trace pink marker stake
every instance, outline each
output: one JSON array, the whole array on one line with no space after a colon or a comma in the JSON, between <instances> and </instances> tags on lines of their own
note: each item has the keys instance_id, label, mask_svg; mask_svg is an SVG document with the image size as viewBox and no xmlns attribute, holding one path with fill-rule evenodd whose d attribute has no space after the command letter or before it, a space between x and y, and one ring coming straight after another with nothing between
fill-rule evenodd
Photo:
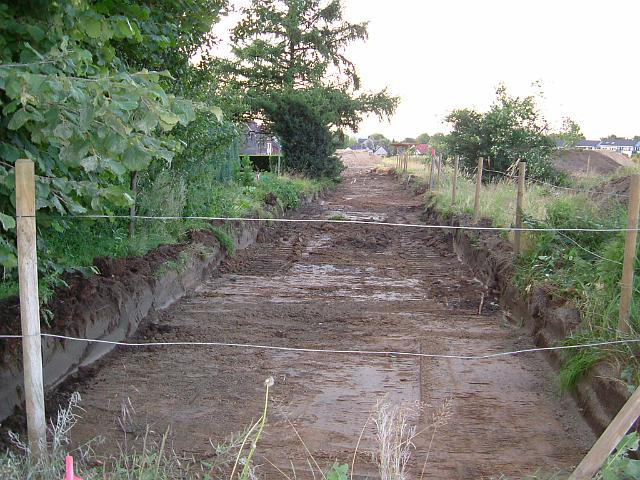
<instances>
[{"instance_id":1,"label":"pink marker stake","mask_svg":"<svg viewBox=\"0 0 640 480\"><path fill-rule=\"evenodd\" d=\"M81 478L76 476L74 472L74 464L73 457L69 455L65 457L66 467L65 480L82 480Z\"/></svg>"}]
</instances>

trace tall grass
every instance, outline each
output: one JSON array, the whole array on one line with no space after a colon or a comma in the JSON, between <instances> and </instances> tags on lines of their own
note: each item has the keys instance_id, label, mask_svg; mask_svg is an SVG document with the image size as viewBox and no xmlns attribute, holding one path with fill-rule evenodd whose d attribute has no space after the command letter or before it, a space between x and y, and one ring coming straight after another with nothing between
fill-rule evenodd
<instances>
[{"instance_id":1,"label":"tall grass","mask_svg":"<svg viewBox=\"0 0 640 480\"><path fill-rule=\"evenodd\" d=\"M525 295L532 293L537 286L544 285L547 290L552 289L555 297L563 297L573 302L581 314L581 325L565 339L565 343L573 345L619 339L617 328L623 255L625 238L622 233L600 232L529 232L524 234L523 254L516 261L515 281ZM626 227L627 206L616 197L597 196L586 193L569 191L531 183L525 192L523 209L526 225L537 228L578 228L601 229ZM598 363L605 361L618 365L623 380L628 383L630 389L640 384L640 367L637 348L632 346L614 347L567 351L558 381L564 390L570 390ZM481 194L481 216L490 219L494 226L505 227L513 225L515 218L516 186L513 179L497 176L495 180L483 184ZM473 213L475 194L475 176L462 171L458 178L456 204L451 204L452 168L447 164L440 183L427 195L440 211L447 215L469 215ZM580 180L575 188L590 190L603 183L639 171L638 166L620 170L597 181L592 177ZM640 332L640 275L636 275L631 313L631 323L634 332ZM430 166L417 159L409 159L407 173L428 183ZM385 159L384 165L395 167L395 159ZM640 273L640 251L636 270Z\"/></svg>"},{"instance_id":2,"label":"tall grass","mask_svg":"<svg viewBox=\"0 0 640 480\"><path fill-rule=\"evenodd\" d=\"M42 262L44 267L40 285L41 303L47 303L56 287L64 286L62 279L65 273L77 271L87 275L97 273L93 267L95 257L113 257L118 258L140 256L161 245L179 243L185 241L190 230L212 229L208 222L191 220L137 220L134 236L129 236L129 221L125 219L97 219L69 218L64 233L47 228L46 218L40 222L38 234L40 244L46 249L49 262ZM137 214L145 216L189 216L222 217L266 216L266 208L274 202L284 209L298 208L302 197L330 186L331 182L306 179L301 177L266 173L258 176L252 173L249 184L213 182L209 190L200 192L196 195L188 189L183 179L172 177L168 171L158 175L150 186L140 194ZM0 281L0 299L16 295L18 291L17 278L6 278ZM225 229L214 229L214 232L227 252L233 253L233 243ZM127 214L123 211L114 213ZM197 200L202 203L193 204Z\"/></svg>"}]
</instances>

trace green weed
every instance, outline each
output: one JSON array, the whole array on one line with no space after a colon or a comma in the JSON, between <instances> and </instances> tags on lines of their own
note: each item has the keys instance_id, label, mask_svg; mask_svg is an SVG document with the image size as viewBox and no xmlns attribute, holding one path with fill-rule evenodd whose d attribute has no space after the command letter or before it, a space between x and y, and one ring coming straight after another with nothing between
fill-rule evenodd
<instances>
[{"instance_id":1,"label":"green weed","mask_svg":"<svg viewBox=\"0 0 640 480\"><path fill-rule=\"evenodd\" d=\"M617 328L623 255L625 238L623 234L612 232L527 232L523 233L523 252L516 262L514 281L524 294L530 294L536 286L543 285L556 296L572 301L581 313L581 325L566 340L567 344L595 343L619 338ZM575 228L598 229L622 228L626 226L626 207L617 200L601 199L588 194L555 189L544 185L530 184L524 196L525 227L568 229ZM598 361L615 360L622 366L622 371L638 371L638 349L629 345L615 348L600 348L587 351L570 351L564 355L560 382L563 389L570 390ZM475 196L475 176L461 171L458 177L456 202L451 204L452 168L447 165L440 183L427 193L429 203L433 204L443 216L464 215L468 216L473 213ZM481 216L491 220L494 226L505 227L513 225L515 220L516 185L512 178L496 177L498 179L483 184L481 196ZM632 173L637 173L639 167L621 170L607 177L590 177L579 182L577 188L591 190L601 183ZM635 275L631 324L634 332L640 331L640 275ZM407 173L416 176L426 183L429 179L429 169L418 159L409 159ZM629 375L624 380L638 384L638 375ZM395 159L385 159L383 163L393 166ZM640 273L640 249L636 269ZM469 234L472 243L475 235Z\"/></svg>"},{"instance_id":2,"label":"green weed","mask_svg":"<svg viewBox=\"0 0 640 480\"><path fill-rule=\"evenodd\" d=\"M209 230L213 232L219 242L221 246L228 255L233 256L235 253L235 243L233 238L227 229L223 227L217 227L209 226Z\"/></svg>"}]
</instances>

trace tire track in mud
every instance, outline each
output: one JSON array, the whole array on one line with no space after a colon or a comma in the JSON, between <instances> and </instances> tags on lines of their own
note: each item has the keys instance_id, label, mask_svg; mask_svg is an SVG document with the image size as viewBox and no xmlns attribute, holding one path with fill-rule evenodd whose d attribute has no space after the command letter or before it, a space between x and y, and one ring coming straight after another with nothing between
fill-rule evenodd
<instances>
[{"instance_id":1,"label":"tire track in mud","mask_svg":"<svg viewBox=\"0 0 640 480\"><path fill-rule=\"evenodd\" d=\"M418 432L429 425L432 409L451 399L451 419L434 437L424 478L441 479L491 478L505 474L517 479L538 469L565 469L577 463L594 439L573 402L559 399L553 383L554 374L540 354L472 362L390 357L371 357L196 347L184 348L120 349L108 357L91 381L81 386L86 413L75 431L75 440L82 441L101 433L107 436L106 452L124 437L117 420L124 400L135 408L134 422L127 428L129 437L143 434L147 425L155 433L169 430L175 450L215 458L214 445L246 427L261 414L264 378L275 377L269 426L259 448L262 478L281 478L264 457L292 476L292 461L298 478L312 478L304 449L286 420L293 423L318 462L328 468L334 459L349 464L358 438L377 400L430 405L414 421ZM478 315L479 298L486 293L467 268L459 263L441 233L360 225L289 224L266 228L261 242L232 258L196 292L150 319L140 338L159 341L210 341L318 348L417 351L446 354L474 354L533 346L525 332L505 322L496 298L486 297L482 315ZM344 182L322 202L296 213L300 218L329 218L333 215L398 222L418 222L422 200L387 176L368 172L369 158L354 160ZM357 478L375 478L376 469L370 453L375 447L375 433L370 421L365 429L356 467ZM412 478L419 478L431 439L430 433L417 437L409 467Z\"/></svg>"}]
</instances>

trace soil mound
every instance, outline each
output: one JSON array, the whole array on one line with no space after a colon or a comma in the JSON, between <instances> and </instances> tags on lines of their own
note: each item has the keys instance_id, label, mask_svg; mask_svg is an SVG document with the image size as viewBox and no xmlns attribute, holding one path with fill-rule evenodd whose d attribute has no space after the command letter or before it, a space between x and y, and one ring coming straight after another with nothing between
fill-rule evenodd
<instances>
[{"instance_id":1,"label":"soil mound","mask_svg":"<svg viewBox=\"0 0 640 480\"><path fill-rule=\"evenodd\" d=\"M623 177L617 178L604 183L600 185L592 190L598 194L617 196L618 199L625 202L627 197L630 196L631 178L630 176L625 176Z\"/></svg>"},{"instance_id":2,"label":"soil mound","mask_svg":"<svg viewBox=\"0 0 640 480\"><path fill-rule=\"evenodd\" d=\"M568 173L573 176L585 176L587 173L604 175L611 174L623 167L632 166L633 162L626 156L615 152L593 151L589 151L573 149L567 150L559 150L555 152L552 157L552 161L555 167L560 170Z\"/></svg>"}]
</instances>

